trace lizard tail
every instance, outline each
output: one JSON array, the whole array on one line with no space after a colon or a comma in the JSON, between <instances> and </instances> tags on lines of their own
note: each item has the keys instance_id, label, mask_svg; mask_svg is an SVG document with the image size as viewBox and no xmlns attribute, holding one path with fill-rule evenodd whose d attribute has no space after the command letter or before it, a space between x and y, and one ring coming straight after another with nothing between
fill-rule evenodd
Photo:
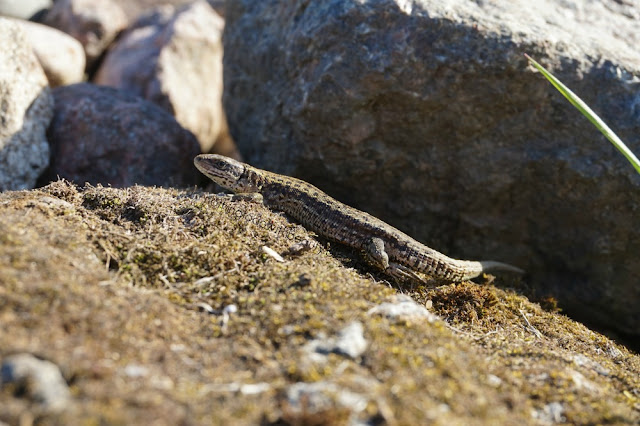
<instances>
[{"instance_id":1,"label":"lizard tail","mask_svg":"<svg viewBox=\"0 0 640 426\"><path fill-rule=\"evenodd\" d=\"M524 274L525 271L517 267L505 263L494 261L478 261L456 260L456 273L449 277L447 277L456 281L465 281L480 276L483 272L500 271L504 271Z\"/></svg>"},{"instance_id":2,"label":"lizard tail","mask_svg":"<svg viewBox=\"0 0 640 426\"><path fill-rule=\"evenodd\" d=\"M519 274L523 274L526 272L522 269L505 263L494 261L480 261L482 268L482 272L497 271L503 271L514 272Z\"/></svg>"}]
</instances>

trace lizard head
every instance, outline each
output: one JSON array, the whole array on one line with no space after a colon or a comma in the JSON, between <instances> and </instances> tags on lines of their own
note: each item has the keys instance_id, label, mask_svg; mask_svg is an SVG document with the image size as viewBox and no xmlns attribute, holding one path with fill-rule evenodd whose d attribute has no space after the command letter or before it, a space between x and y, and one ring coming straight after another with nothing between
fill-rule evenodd
<instances>
[{"instance_id":1,"label":"lizard head","mask_svg":"<svg viewBox=\"0 0 640 426\"><path fill-rule=\"evenodd\" d=\"M202 154L194 157L194 164L197 169L213 181L223 187L236 193L252 193L261 191L259 183L260 179L259 172L252 167L246 164L224 156L215 154Z\"/></svg>"}]
</instances>

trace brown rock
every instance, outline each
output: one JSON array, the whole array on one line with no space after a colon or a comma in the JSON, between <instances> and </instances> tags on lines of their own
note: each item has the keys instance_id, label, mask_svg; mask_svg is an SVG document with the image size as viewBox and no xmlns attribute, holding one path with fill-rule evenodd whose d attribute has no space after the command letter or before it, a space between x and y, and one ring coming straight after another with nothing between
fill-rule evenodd
<instances>
[{"instance_id":1,"label":"brown rock","mask_svg":"<svg viewBox=\"0 0 640 426\"><path fill-rule=\"evenodd\" d=\"M127 30L108 54L94 79L95 83L116 87L132 92L157 104L174 115L181 125L193 132L199 140L202 152L208 152L220 140L229 142L225 117L221 102L222 92L222 47L221 36L225 21L204 1L198 1L190 5L177 9L172 6L161 7L142 17Z\"/></svg>"},{"instance_id":2,"label":"brown rock","mask_svg":"<svg viewBox=\"0 0 640 426\"><path fill-rule=\"evenodd\" d=\"M45 16L43 22L64 32L77 39L84 48L87 60L87 67L91 67L94 62L100 57L119 32L127 26L127 17L117 4L109 0L58 0Z\"/></svg>"},{"instance_id":3,"label":"brown rock","mask_svg":"<svg viewBox=\"0 0 640 426\"><path fill-rule=\"evenodd\" d=\"M78 183L107 184L117 187L123 187L135 184L184 186L194 184L196 173L191 161L199 150L196 140L191 133L181 127L172 117L159 107L139 97L111 88L83 83L54 89L55 113L48 131L48 136L52 146L51 166L48 175L51 180L59 176Z\"/></svg>"},{"instance_id":4,"label":"brown rock","mask_svg":"<svg viewBox=\"0 0 640 426\"><path fill-rule=\"evenodd\" d=\"M34 53L22 28L12 20L0 18L0 93L0 191L32 188L38 177L48 166L49 156L49 147L45 136L45 132L51 118L53 104L47 84L47 79Z\"/></svg>"},{"instance_id":5,"label":"brown rock","mask_svg":"<svg viewBox=\"0 0 640 426\"><path fill-rule=\"evenodd\" d=\"M27 21L16 21L24 29L38 59L47 77L50 86L53 87L81 82L83 80L86 60L84 51L82 45L74 38L56 29L43 25Z\"/></svg>"}]
</instances>

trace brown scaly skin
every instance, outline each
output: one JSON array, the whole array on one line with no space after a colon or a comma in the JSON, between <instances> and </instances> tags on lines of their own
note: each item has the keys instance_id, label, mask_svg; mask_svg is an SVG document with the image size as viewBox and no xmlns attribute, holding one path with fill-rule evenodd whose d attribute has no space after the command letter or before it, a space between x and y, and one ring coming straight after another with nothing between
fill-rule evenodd
<instances>
[{"instance_id":1,"label":"brown scaly skin","mask_svg":"<svg viewBox=\"0 0 640 426\"><path fill-rule=\"evenodd\" d=\"M452 259L422 244L400 231L377 218L335 200L314 186L298 179L262 170L220 155L210 154L201 154L194 159L195 166L205 175L223 187L237 194L260 194L265 205L269 207L286 213L307 228L329 239L363 251L369 262L397 280L414 279L422 280L415 272L423 273L437 279L459 282L476 277L484 272L500 270L522 273L521 269L503 263L491 261L471 261Z\"/></svg>"}]
</instances>

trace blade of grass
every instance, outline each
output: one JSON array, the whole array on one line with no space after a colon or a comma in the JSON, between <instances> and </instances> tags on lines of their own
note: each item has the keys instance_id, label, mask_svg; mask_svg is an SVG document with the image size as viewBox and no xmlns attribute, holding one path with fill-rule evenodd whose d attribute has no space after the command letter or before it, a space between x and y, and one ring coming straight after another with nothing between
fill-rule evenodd
<instances>
[{"instance_id":1,"label":"blade of grass","mask_svg":"<svg viewBox=\"0 0 640 426\"><path fill-rule=\"evenodd\" d=\"M626 145L602 120L595 112L574 93L542 66L528 55L526 53L525 56L535 68L539 70L551 83L554 87L568 99L572 105L576 108L595 125L606 138L623 154L640 175L640 161L630 149Z\"/></svg>"}]
</instances>

